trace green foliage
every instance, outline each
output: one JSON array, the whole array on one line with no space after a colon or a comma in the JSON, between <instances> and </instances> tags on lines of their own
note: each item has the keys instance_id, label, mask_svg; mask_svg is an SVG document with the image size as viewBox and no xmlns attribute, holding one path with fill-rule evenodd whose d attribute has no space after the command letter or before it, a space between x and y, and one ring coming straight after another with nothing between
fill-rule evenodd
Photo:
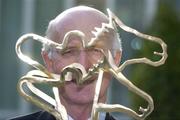
<instances>
[{"instance_id":1,"label":"green foliage","mask_svg":"<svg viewBox=\"0 0 180 120\"><path fill-rule=\"evenodd\" d=\"M180 44L178 36L180 35L180 21L177 15L177 14L171 6L165 2L161 2L159 6L156 16L151 28L150 29L147 33L161 38L164 40L168 47L168 58L165 64L159 67L155 68L150 66L144 65L138 65L137 67L133 68L132 76L131 76L133 81L137 86L145 91L149 94L151 95L154 100L154 102L155 108L153 112L147 119L148 120L176 120L180 119L180 93L179 95L180 89L180 82L179 78L180 74ZM151 44L147 42L144 42L142 51L137 55L144 56L142 55L151 56L148 58L152 58L156 57L156 56L152 54L152 52L151 48L155 47L154 48L159 51L162 51L159 46ZM138 98L138 96L132 96L132 99L133 105L136 109L139 105L146 105L144 101Z\"/></svg>"}]
</instances>

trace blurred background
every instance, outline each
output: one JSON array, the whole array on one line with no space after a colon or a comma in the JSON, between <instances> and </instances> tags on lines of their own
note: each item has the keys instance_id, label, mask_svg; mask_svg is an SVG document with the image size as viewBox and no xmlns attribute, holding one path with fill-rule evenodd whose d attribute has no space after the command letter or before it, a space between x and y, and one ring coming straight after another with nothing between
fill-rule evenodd
<instances>
[{"instance_id":1,"label":"blurred background","mask_svg":"<svg viewBox=\"0 0 180 120\"><path fill-rule=\"evenodd\" d=\"M144 33L162 38L168 44L168 58L165 64L157 68L150 66L141 64L129 66L123 73L136 85L151 95L154 100L155 108L152 114L146 120L180 120L180 83L179 79L180 71L180 44L179 40L180 36L180 0L110 0L0 0L0 67L1 65L0 74L0 120L4 120L5 119L34 112L38 110L37 106L32 105L19 96L16 87L19 78L27 73L31 68L17 58L15 51L15 44L18 38L23 34L32 32L39 35L44 36L49 21L68 8L79 5L85 5L96 8L106 13L106 8L110 8L125 24ZM131 58L144 57L150 58L153 60L158 60L159 56L153 55L153 51L161 51L160 46L154 43L148 42L131 34L127 33L122 30L119 30L123 46L123 52L122 63L126 60ZM118 83L116 80L113 80L108 94L109 98L109 103L118 103L129 107L137 111L140 105L144 106L148 105L138 96L128 91L127 88ZM34 43L27 43L24 48L28 55L36 57L40 56L40 48L41 46ZM127 120L131 120L133 119L121 113L112 113L118 119Z\"/></svg>"}]
</instances>

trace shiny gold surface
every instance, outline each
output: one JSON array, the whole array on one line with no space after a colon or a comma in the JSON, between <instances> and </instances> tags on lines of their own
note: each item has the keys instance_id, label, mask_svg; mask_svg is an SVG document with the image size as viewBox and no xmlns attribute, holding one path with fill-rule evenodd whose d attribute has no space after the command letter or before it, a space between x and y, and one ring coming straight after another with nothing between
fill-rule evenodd
<instances>
[{"instance_id":1,"label":"shiny gold surface","mask_svg":"<svg viewBox=\"0 0 180 120\"><path fill-rule=\"evenodd\" d=\"M17 87L20 94L22 96L28 101L29 101L41 108L45 110L53 115L59 120L67 120L67 113L65 107L61 104L58 91L58 87L65 85L63 83L71 78L71 73L78 74L76 79L78 84L82 84L89 78L95 74L98 74L98 78L96 84L94 100L92 112L91 117L94 120L98 120L99 112L105 111L106 112L119 112L124 113L136 119L144 119L153 111L154 107L153 100L150 95L149 95L137 87L126 78L122 73L125 67L132 64L141 63L148 64L154 66L158 66L163 64L167 58L167 47L165 43L159 38L144 34L123 24L117 16L115 16L108 8L109 23L102 23L102 28L96 28L96 31L91 32L96 36L88 43L86 43L85 36L83 32L75 30L76 31L69 31L65 36L61 45L48 39L34 34L26 34L19 38L16 44L16 52L19 58L23 61L37 69L38 70L33 70L29 72L19 80ZM59 49L61 51L65 50L69 41L69 35L76 35L80 37L84 48L92 47L93 45L102 40L102 35L111 35L111 32L116 32L116 27L119 27L125 31L133 34L137 36L156 43L162 47L162 53L158 52L153 53L162 57L159 61L153 61L147 58L140 58L132 59L125 61L122 65L118 66L115 64L110 50L105 51L101 50L104 57L95 64L87 72L81 64L77 63L73 63L66 67L62 70L60 75L55 74L51 73L42 65L38 62L23 54L21 50L21 45L28 40L34 40L53 48ZM101 86L103 74L105 71L111 73L118 81L129 89L129 90L138 95L142 98L148 102L148 106L145 108L140 107L138 112L135 111L127 107L123 106L119 104L110 104L98 103L99 94ZM45 93L34 86L36 84L46 84L51 86L54 94L54 99ZM33 95L28 92L24 89L25 87L29 89L33 94Z\"/></svg>"}]
</instances>

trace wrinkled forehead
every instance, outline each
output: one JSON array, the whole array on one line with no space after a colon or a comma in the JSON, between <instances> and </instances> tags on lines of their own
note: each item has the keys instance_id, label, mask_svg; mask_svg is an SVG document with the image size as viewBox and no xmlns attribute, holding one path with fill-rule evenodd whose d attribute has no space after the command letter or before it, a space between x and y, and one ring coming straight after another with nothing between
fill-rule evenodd
<instances>
[{"instance_id":1,"label":"wrinkled forehead","mask_svg":"<svg viewBox=\"0 0 180 120\"><path fill-rule=\"evenodd\" d=\"M61 44L66 34L71 31L76 30L77 30L84 33L86 43L92 42L97 36L96 36L98 33L99 32L97 28L101 29L102 28L102 24L108 24L109 22L109 20L107 16L106 15L95 12L89 11L84 12L78 12L75 14L71 13L62 14L51 21L49 27L52 28L48 30L49 34L51 32L48 37L49 38L54 41ZM96 46L104 48L111 48L114 38L113 38L115 33L114 33L112 29L110 30L104 30L104 33L100 34L98 38L99 39L94 42L93 46ZM68 38L71 39L69 44L76 42L77 44L78 40L80 42L81 38L77 35L73 35ZM48 36L48 33L47 34Z\"/></svg>"},{"instance_id":2,"label":"wrinkled forehead","mask_svg":"<svg viewBox=\"0 0 180 120\"><path fill-rule=\"evenodd\" d=\"M58 42L62 42L62 40L67 32L74 30L78 30L82 32L87 36L84 37L88 40L94 36L92 33L93 30L95 30L95 27L101 27L102 23L107 23L108 21L107 19L103 18L103 19L97 16L95 18L94 15L86 15L86 14L82 16L83 15L77 15L76 13L76 17L74 16L68 16L65 18L59 21L57 20L59 19L55 19L58 21L55 21L54 26L55 26L55 30L56 30L58 34L59 40Z\"/></svg>"}]
</instances>

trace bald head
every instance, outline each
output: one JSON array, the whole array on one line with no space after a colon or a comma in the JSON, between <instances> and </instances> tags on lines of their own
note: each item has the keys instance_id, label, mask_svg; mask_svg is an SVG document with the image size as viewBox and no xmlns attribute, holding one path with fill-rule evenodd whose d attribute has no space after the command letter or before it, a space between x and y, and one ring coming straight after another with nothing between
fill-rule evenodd
<instances>
[{"instance_id":1,"label":"bald head","mask_svg":"<svg viewBox=\"0 0 180 120\"><path fill-rule=\"evenodd\" d=\"M70 31L74 30L78 30L83 32L86 36L86 40L91 40L89 39L93 37L93 34L90 32L94 30L94 27L101 27L102 23L108 23L108 19L106 15L103 13L93 8L88 7L84 6L79 6L67 10L62 13L56 17L56 18L51 21L50 21L47 32L47 37L52 40L59 43L63 40L65 34Z\"/></svg>"},{"instance_id":2,"label":"bald head","mask_svg":"<svg viewBox=\"0 0 180 120\"><path fill-rule=\"evenodd\" d=\"M84 6L77 6L79 7L74 7L66 10L60 14L54 19L50 21L46 34L46 37L51 40L61 44L66 34L71 31L77 30L84 33L85 37L85 42L87 43L91 42L97 44L93 46L101 46L100 48L104 49L105 48L111 50L122 50L121 43L121 39L120 41L119 35L116 31L114 26L110 25L110 20L109 19L105 14L96 9L90 7ZM97 32L97 29L94 28L102 28L102 23L106 23L106 25L109 25L111 26L110 27L108 26L108 30L103 29L104 31L103 30L102 34L97 35L97 33L101 33L102 32ZM50 51L49 46L43 45L43 49L41 50ZM94 38L97 38L96 42L94 42ZM71 39L75 39L79 36L75 36L76 37ZM103 33L105 33L107 34L103 34Z\"/></svg>"}]
</instances>

